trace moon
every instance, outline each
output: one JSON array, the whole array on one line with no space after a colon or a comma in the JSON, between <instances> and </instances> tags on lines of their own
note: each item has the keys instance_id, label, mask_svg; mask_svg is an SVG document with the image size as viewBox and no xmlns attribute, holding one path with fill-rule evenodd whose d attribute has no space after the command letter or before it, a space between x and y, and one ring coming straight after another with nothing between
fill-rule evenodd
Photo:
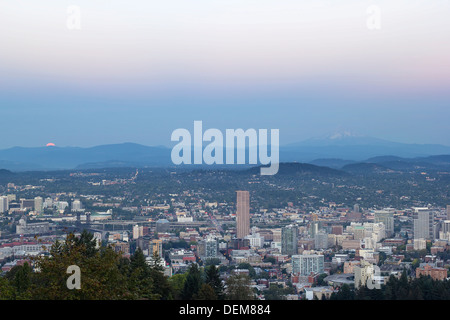
<instances>
[{"instance_id":1,"label":"moon","mask_svg":"<svg viewBox=\"0 0 450 320\"><path fill-rule=\"evenodd\" d=\"M53 143L47 143L47 145L45 146L50 147L55 146L55 144Z\"/></svg>"}]
</instances>

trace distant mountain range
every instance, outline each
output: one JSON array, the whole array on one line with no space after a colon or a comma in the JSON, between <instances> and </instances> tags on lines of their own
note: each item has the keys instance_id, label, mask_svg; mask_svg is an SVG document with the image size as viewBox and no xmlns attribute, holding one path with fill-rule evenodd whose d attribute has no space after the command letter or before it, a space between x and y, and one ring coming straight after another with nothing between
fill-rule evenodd
<instances>
[{"instance_id":1,"label":"distant mountain range","mask_svg":"<svg viewBox=\"0 0 450 320\"><path fill-rule=\"evenodd\" d=\"M450 167L450 147L436 144L409 144L393 142L375 138L362 136L344 132L320 138L311 139L301 142L280 147L280 162L298 162L336 169L352 170L352 165L359 163L373 163L383 168L395 170L412 170L422 168L441 170ZM173 166L171 159L171 149L163 146L152 147L133 143L122 143L85 148L77 147L38 147L34 148L14 147L0 151L0 169L6 169L14 172L40 170L77 169L93 169L113 167L160 167Z\"/></svg>"},{"instance_id":2,"label":"distant mountain range","mask_svg":"<svg viewBox=\"0 0 450 320\"><path fill-rule=\"evenodd\" d=\"M148 165L157 166L167 166L170 162L170 149L163 147L152 147L131 143L124 143L122 144L103 145L88 148L72 147L42 147L32 148L16 147L4 150L0 150L0 168L8 169L12 171L49 170L62 169L87 168L135 166L144 166Z\"/></svg>"},{"instance_id":3,"label":"distant mountain range","mask_svg":"<svg viewBox=\"0 0 450 320\"><path fill-rule=\"evenodd\" d=\"M357 162L376 157L390 155L398 157L407 158L425 157L435 155L441 155L450 154L450 147L437 144L411 144L394 142L376 138L359 135L346 131L339 132L320 138L309 139L302 142L287 145L280 148L281 159L284 161L298 161L315 163L325 165L324 159L346 159L341 161L351 161L348 164L352 161Z\"/></svg>"}]
</instances>

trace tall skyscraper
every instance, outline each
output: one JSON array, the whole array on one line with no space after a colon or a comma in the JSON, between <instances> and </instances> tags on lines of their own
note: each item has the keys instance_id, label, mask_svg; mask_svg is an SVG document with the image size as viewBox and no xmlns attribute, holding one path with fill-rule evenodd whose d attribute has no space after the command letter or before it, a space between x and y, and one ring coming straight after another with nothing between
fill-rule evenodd
<instances>
[{"instance_id":1,"label":"tall skyscraper","mask_svg":"<svg viewBox=\"0 0 450 320\"><path fill-rule=\"evenodd\" d=\"M237 208L236 215L237 239L243 239L250 234L250 216L249 209L250 211L249 200L249 191L237 191Z\"/></svg>"},{"instance_id":2,"label":"tall skyscraper","mask_svg":"<svg viewBox=\"0 0 450 320\"><path fill-rule=\"evenodd\" d=\"M414 208L414 239L423 239L432 240L434 239L433 224L433 213L427 208Z\"/></svg>"},{"instance_id":3,"label":"tall skyscraper","mask_svg":"<svg viewBox=\"0 0 450 320\"><path fill-rule=\"evenodd\" d=\"M294 255L298 254L298 227L293 225L292 225L287 226L282 228L281 239L281 253L283 254L290 255Z\"/></svg>"},{"instance_id":4,"label":"tall skyscraper","mask_svg":"<svg viewBox=\"0 0 450 320\"><path fill-rule=\"evenodd\" d=\"M143 236L143 227L138 225L134 225L136 226L133 226L133 239L137 239Z\"/></svg>"},{"instance_id":5,"label":"tall skyscraper","mask_svg":"<svg viewBox=\"0 0 450 320\"><path fill-rule=\"evenodd\" d=\"M311 221L310 224L309 229L309 233L310 237L314 238L316 234L317 233L319 232L322 226L321 225L321 221Z\"/></svg>"},{"instance_id":6,"label":"tall skyscraper","mask_svg":"<svg viewBox=\"0 0 450 320\"><path fill-rule=\"evenodd\" d=\"M3 196L1 197L0 198L0 213L4 213L8 211L9 209L9 205L8 198L7 196Z\"/></svg>"},{"instance_id":7,"label":"tall skyscraper","mask_svg":"<svg viewBox=\"0 0 450 320\"><path fill-rule=\"evenodd\" d=\"M39 214L41 214L43 211L43 198L41 197L35 197L34 200L34 210Z\"/></svg>"},{"instance_id":8,"label":"tall skyscraper","mask_svg":"<svg viewBox=\"0 0 450 320\"><path fill-rule=\"evenodd\" d=\"M328 247L328 234L322 231L321 231L317 233L316 232L314 239L315 245L315 249L327 249Z\"/></svg>"},{"instance_id":9,"label":"tall skyscraper","mask_svg":"<svg viewBox=\"0 0 450 320\"><path fill-rule=\"evenodd\" d=\"M450 220L450 205L447 205L447 220Z\"/></svg>"},{"instance_id":10,"label":"tall skyscraper","mask_svg":"<svg viewBox=\"0 0 450 320\"><path fill-rule=\"evenodd\" d=\"M394 210L392 209L387 209L383 210L378 210L374 212L374 222L377 223L382 223L386 226L385 227L386 236L390 237L394 235Z\"/></svg>"}]
</instances>

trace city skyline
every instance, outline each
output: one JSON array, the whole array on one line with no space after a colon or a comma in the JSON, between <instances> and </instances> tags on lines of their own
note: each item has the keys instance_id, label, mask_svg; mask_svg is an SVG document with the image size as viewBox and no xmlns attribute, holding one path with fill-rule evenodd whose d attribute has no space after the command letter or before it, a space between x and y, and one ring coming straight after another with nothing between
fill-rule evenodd
<instances>
[{"instance_id":1,"label":"city skyline","mask_svg":"<svg viewBox=\"0 0 450 320\"><path fill-rule=\"evenodd\" d=\"M422 167L410 172L376 171L369 175L365 172L343 175L329 170L308 172L305 168L272 178L256 175L251 171L234 172L229 170L189 171L182 169L159 170L154 168L97 168L99 170L37 171L0 175L0 219L3 223L0 234L0 259L3 275L0 293L7 300L17 299L17 275L24 270L37 285L27 287L30 299L37 300L51 296L53 300L78 298L85 299L146 299L145 291L177 305L180 300L220 300L220 296L232 300L236 293L230 285L236 279L246 279L237 291L246 295L241 300L317 300L394 300L399 298L435 300L449 297L448 276L450 261L450 223L448 219L449 197L443 190L448 190L448 171L433 170L425 174ZM89 281L106 278L99 268L89 268L94 258L97 265L106 265L118 275L98 284L99 290L87 290ZM73 279L75 269L81 272L77 288L60 281L47 292L38 279ZM138 260L142 268L158 267L139 283L124 265L133 268ZM57 263L57 268L27 269L28 256L39 257L40 263ZM211 283L198 276L204 272L207 278L215 273L215 287L206 294L200 288ZM173 284L180 278L190 279L195 272L201 284L192 290L192 281L186 281L180 287ZM64 254L62 261L52 259L47 253L57 254L66 243L74 243ZM135 285L159 279L164 286L143 285L144 293ZM69 262L84 249L87 261L79 260L75 266ZM427 283L439 290L438 294L426 289L410 290ZM394 289L400 281L406 288L398 294ZM102 252L108 252L114 260L104 261ZM15 295L8 295L4 287L10 288ZM53 273L67 268L67 274ZM250 193L252 198L250 215Z\"/></svg>"},{"instance_id":2,"label":"city skyline","mask_svg":"<svg viewBox=\"0 0 450 320\"><path fill-rule=\"evenodd\" d=\"M450 300L450 0L282 0L136 0L132 2L120 0L4 0L0 2L0 150L0 301L110 300L145 301L144 308L152 313L152 303L170 319L194 316L213 318L236 315L272 318L298 314L307 300L347 300L351 301ZM121 308L117 302L113 308L99 308L102 317Z\"/></svg>"}]
</instances>

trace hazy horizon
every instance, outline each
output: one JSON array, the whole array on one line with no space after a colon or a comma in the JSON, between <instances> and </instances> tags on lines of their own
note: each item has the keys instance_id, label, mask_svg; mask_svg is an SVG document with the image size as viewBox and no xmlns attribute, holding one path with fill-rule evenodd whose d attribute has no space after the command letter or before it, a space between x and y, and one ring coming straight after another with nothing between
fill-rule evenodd
<instances>
[{"instance_id":1,"label":"hazy horizon","mask_svg":"<svg viewBox=\"0 0 450 320\"><path fill-rule=\"evenodd\" d=\"M130 141L116 142L100 144L72 145L57 145L50 141L48 144L54 144L49 146L45 144L43 145L25 146L17 145L9 147L4 148L0 148L0 150L4 150L17 147L22 148L33 148L48 147L71 148L89 148L107 145L134 144L142 145L149 147L157 147L172 148L176 142L172 142L165 145L161 144L157 145L152 145ZM342 133L343 132L337 130L332 132L328 132L320 136L316 136L307 138L302 140L281 144L280 143L280 147L286 147L295 146L300 143L312 141L323 140L330 140L331 142L330 135ZM382 141L404 144L431 145L440 145L450 147L450 145L434 143L409 143L402 141L398 141L383 139L376 137L369 136L365 135L360 135L355 132L355 134L358 134L357 137L375 139L384 140ZM207 142L203 142L203 148L209 143Z\"/></svg>"}]
</instances>

